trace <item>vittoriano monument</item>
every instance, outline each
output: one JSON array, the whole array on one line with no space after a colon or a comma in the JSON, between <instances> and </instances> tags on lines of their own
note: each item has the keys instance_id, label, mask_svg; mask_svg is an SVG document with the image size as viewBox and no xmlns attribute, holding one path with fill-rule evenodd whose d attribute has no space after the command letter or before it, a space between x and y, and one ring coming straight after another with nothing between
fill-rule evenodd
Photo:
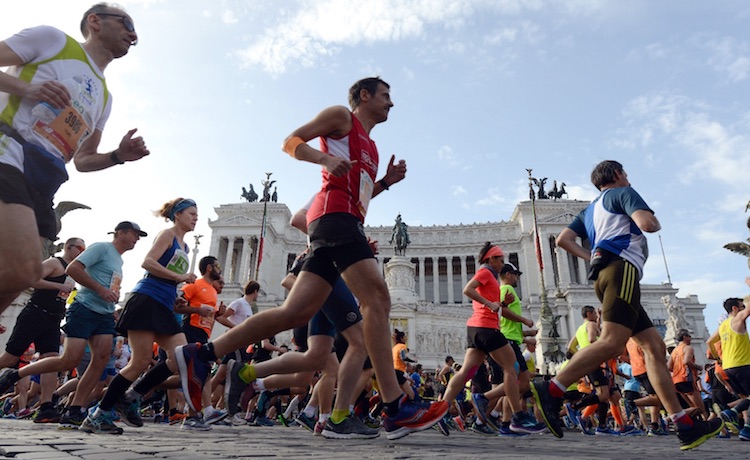
<instances>
[{"instance_id":1,"label":"vittoriano monument","mask_svg":"<svg viewBox=\"0 0 750 460\"><path fill-rule=\"evenodd\" d=\"M408 232L408 226L402 220L401 214L398 214L395 220L395 222L389 242L394 247L394 254L404 256L407 248L410 243Z\"/></svg>"}]
</instances>

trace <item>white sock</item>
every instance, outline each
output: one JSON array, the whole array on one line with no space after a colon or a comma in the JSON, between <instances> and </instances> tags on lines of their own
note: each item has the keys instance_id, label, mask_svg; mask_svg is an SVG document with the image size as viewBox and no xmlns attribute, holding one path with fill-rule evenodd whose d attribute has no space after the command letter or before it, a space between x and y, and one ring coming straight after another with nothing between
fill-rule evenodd
<instances>
[{"instance_id":1,"label":"white sock","mask_svg":"<svg viewBox=\"0 0 750 460\"><path fill-rule=\"evenodd\" d=\"M329 413L321 413L320 415L319 413L318 421L321 423L325 423L330 417L331 414Z\"/></svg>"},{"instance_id":2,"label":"white sock","mask_svg":"<svg viewBox=\"0 0 750 460\"><path fill-rule=\"evenodd\" d=\"M297 409L299 402L299 396L295 396L289 403L287 408L285 412L284 411L284 416L287 420L290 418L294 410Z\"/></svg>"},{"instance_id":3,"label":"white sock","mask_svg":"<svg viewBox=\"0 0 750 460\"><path fill-rule=\"evenodd\" d=\"M266 388L264 384L264 379L262 378L257 378L253 383L253 384L258 392L260 392L266 390Z\"/></svg>"},{"instance_id":4,"label":"white sock","mask_svg":"<svg viewBox=\"0 0 750 460\"><path fill-rule=\"evenodd\" d=\"M310 418L314 417L316 409L316 406L313 406L308 404L303 411L304 415Z\"/></svg>"},{"instance_id":5,"label":"white sock","mask_svg":"<svg viewBox=\"0 0 750 460\"><path fill-rule=\"evenodd\" d=\"M209 405L203 408L203 414L207 416L214 413L216 411L213 405Z\"/></svg>"},{"instance_id":6,"label":"white sock","mask_svg":"<svg viewBox=\"0 0 750 460\"><path fill-rule=\"evenodd\" d=\"M493 409L490 414L493 417L498 418L500 416L500 412L497 412L499 411Z\"/></svg>"}]
</instances>

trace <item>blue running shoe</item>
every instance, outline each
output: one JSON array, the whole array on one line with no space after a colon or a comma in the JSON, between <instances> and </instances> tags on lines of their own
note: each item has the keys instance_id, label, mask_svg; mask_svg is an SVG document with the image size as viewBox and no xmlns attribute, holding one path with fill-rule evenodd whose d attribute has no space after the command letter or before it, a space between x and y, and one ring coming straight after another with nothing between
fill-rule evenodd
<instances>
[{"instance_id":1,"label":"blue running shoe","mask_svg":"<svg viewBox=\"0 0 750 460\"><path fill-rule=\"evenodd\" d=\"M483 424L491 425L489 427L496 431L498 427L494 425L488 416L489 410L489 401L483 394L479 393L472 393L471 397L472 405L474 406L476 415Z\"/></svg>"},{"instance_id":2,"label":"blue running shoe","mask_svg":"<svg viewBox=\"0 0 750 460\"><path fill-rule=\"evenodd\" d=\"M615 436L619 436L619 432L616 431L608 427L597 427L595 431L595 435Z\"/></svg>"},{"instance_id":3,"label":"blue running shoe","mask_svg":"<svg viewBox=\"0 0 750 460\"><path fill-rule=\"evenodd\" d=\"M528 412L524 412L520 415L514 415L511 420L510 429L515 432L521 433L532 434L544 432L547 428L546 423L538 423Z\"/></svg>"},{"instance_id":4,"label":"blue running shoe","mask_svg":"<svg viewBox=\"0 0 750 460\"><path fill-rule=\"evenodd\" d=\"M750 428L746 424L739 433L739 436L740 440L745 441L750 441Z\"/></svg>"},{"instance_id":5,"label":"blue running shoe","mask_svg":"<svg viewBox=\"0 0 750 460\"><path fill-rule=\"evenodd\" d=\"M571 404L567 403L565 403L565 407L568 414L568 416L574 427L576 427L580 426L580 414L577 410L573 408Z\"/></svg>"},{"instance_id":6,"label":"blue running shoe","mask_svg":"<svg viewBox=\"0 0 750 460\"><path fill-rule=\"evenodd\" d=\"M731 432L735 434L739 434L740 428L738 417L736 412L732 409L728 409L720 412L721 419L725 422L727 427Z\"/></svg>"}]
</instances>

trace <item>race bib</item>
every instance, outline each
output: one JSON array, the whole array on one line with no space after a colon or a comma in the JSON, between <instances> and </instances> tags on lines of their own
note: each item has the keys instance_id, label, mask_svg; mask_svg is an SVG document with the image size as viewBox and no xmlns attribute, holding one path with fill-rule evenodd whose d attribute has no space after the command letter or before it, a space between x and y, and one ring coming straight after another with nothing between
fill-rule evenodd
<instances>
[{"instance_id":1,"label":"race bib","mask_svg":"<svg viewBox=\"0 0 750 460\"><path fill-rule=\"evenodd\" d=\"M114 291L119 292L121 285L122 278L122 274L120 273L113 273L111 280L110 286L110 290Z\"/></svg>"},{"instance_id":2,"label":"race bib","mask_svg":"<svg viewBox=\"0 0 750 460\"><path fill-rule=\"evenodd\" d=\"M171 271L180 274L185 274L189 269L189 263L187 253L181 249L177 249L172 257L168 263L167 262L166 268Z\"/></svg>"},{"instance_id":3,"label":"race bib","mask_svg":"<svg viewBox=\"0 0 750 460\"><path fill-rule=\"evenodd\" d=\"M41 119L37 120L33 127L35 133L49 142L62 154L66 162L70 161L82 142L90 135L91 131L90 126L81 114L71 106L65 106L51 121L46 122Z\"/></svg>"},{"instance_id":4,"label":"race bib","mask_svg":"<svg viewBox=\"0 0 750 460\"><path fill-rule=\"evenodd\" d=\"M213 315L206 316L199 316L199 326L202 328L206 329L211 330L214 323L214 315ZM213 308L212 306L204 304L205 305L201 305L201 307L206 306Z\"/></svg>"},{"instance_id":5,"label":"race bib","mask_svg":"<svg viewBox=\"0 0 750 460\"><path fill-rule=\"evenodd\" d=\"M359 210L364 219L374 190L374 184L371 178L367 172L363 168L360 171L360 179L359 202L358 204Z\"/></svg>"}]
</instances>

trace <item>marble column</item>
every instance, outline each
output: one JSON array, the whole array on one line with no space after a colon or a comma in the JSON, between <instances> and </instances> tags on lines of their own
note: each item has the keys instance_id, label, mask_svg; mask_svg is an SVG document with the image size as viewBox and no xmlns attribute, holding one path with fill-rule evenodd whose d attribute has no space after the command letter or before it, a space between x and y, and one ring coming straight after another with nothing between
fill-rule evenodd
<instances>
[{"instance_id":1,"label":"marble column","mask_svg":"<svg viewBox=\"0 0 750 460\"><path fill-rule=\"evenodd\" d=\"M437 305L440 303L439 276L439 265L438 261L439 261L438 257L432 257L433 273L433 303Z\"/></svg>"},{"instance_id":2,"label":"marble column","mask_svg":"<svg viewBox=\"0 0 750 460\"><path fill-rule=\"evenodd\" d=\"M424 274L425 266L425 258L421 256L418 260L419 266L419 295L420 299L425 299L425 272Z\"/></svg>"},{"instance_id":3,"label":"marble column","mask_svg":"<svg viewBox=\"0 0 750 460\"><path fill-rule=\"evenodd\" d=\"M231 237L227 237L227 247L224 266L223 267L224 281L228 284L233 282L234 271L232 266L233 262L233 258L235 238L234 236L229 236Z\"/></svg>"},{"instance_id":4,"label":"marble column","mask_svg":"<svg viewBox=\"0 0 750 460\"><path fill-rule=\"evenodd\" d=\"M242 237L242 247L240 259L239 279L237 281L243 285L250 277L249 270L250 245L250 237Z\"/></svg>"},{"instance_id":5,"label":"marble column","mask_svg":"<svg viewBox=\"0 0 750 460\"><path fill-rule=\"evenodd\" d=\"M448 303L450 304L454 304L454 294L453 271L453 265L452 267L453 256L446 256L447 270L447 277L448 287L447 285Z\"/></svg>"},{"instance_id":6,"label":"marble column","mask_svg":"<svg viewBox=\"0 0 750 460\"><path fill-rule=\"evenodd\" d=\"M462 289L466 285L468 281L467 276L467 265L466 267L467 256L463 255L459 256L461 265L461 283ZM462 303L468 302L468 298L462 295Z\"/></svg>"}]
</instances>

